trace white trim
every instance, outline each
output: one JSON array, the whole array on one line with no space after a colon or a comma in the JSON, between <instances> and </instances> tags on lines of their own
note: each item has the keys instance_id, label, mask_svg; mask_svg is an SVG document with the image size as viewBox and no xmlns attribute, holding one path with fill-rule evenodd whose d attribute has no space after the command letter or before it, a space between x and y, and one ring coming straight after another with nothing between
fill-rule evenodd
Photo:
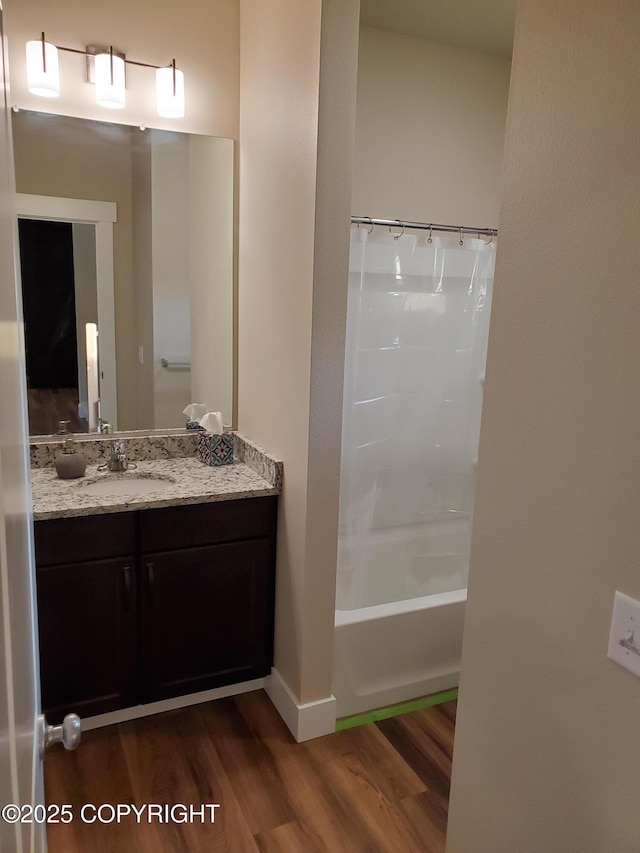
<instances>
[{"instance_id":1,"label":"white trim","mask_svg":"<svg viewBox=\"0 0 640 853\"><path fill-rule=\"evenodd\" d=\"M333 733L335 729L336 715L336 698L332 695L326 698L312 702L300 704L278 671L274 668L266 680L264 689L297 742L301 742Z\"/></svg>"},{"instance_id":2,"label":"white trim","mask_svg":"<svg viewBox=\"0 0 640 853\"><path fill-rule=\"evenodd\" d=\"M98 323L98 351L100 378L100 408L101 416L110 423L113 429L117 430L116 356L115 337L114 263L113 226L111 221L102 221L95 224L96 250L96 272Z\"/></svg>"},{"instance_id":3,"label":"white trim","mask_svg":"<svg viewBox=\"0 0 640 853\"><path fill-rule=\"evenodd\" d=\"M266 679L261 678L174 698L136 706L104 714L88 717L82 719L82 730L87 731L98 728L144 717L214 700L236 695L264 688Z\"/></svg>"},{"instance_id":4,"label":"white trim","mask_svg":"<svg viewBox=\"0 0 640 853\"><path fill-rule=\"evenodd\" d=\"M117 221L117 206L115 202L97 201L16 193L16 210L18 217L22 218L90 224L95 226L97 299L98 305L98 345L100 376L101 414L111 425L113 429L117 429L116 355L115 332L113 223Z\"/></svg>"},{"instance_id":5,"label":"white trim","mask_svg":"<svg viewBox=\"0 0 640 853\"><path fill-rule=\"evenodd\" d=\"M55 221L70 221L94 224L101 222L117 222L117 206L115 202L96 201L71 198L43 196L34 194L16 193L16 212L18 217L40 219Z\"/></svg>"}]
</instances>

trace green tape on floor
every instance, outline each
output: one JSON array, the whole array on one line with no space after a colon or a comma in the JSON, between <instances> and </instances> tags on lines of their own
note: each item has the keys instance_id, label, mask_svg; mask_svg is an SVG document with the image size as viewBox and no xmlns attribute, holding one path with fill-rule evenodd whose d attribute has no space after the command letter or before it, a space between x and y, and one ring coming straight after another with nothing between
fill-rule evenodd
<instances>
[{"instance_id":1,"label":"green tape on floor","mask_svg":"<svg viewBox=\"0 0 640 853\"><path fill-rule=\"evenodd\" d=\"M458 695L458 688L449 690L383 708L373 710L365 713L343 718L336 721L336 731L338 731L386 719L403 714L457 699Z\"/></svg>"}]
</instances>

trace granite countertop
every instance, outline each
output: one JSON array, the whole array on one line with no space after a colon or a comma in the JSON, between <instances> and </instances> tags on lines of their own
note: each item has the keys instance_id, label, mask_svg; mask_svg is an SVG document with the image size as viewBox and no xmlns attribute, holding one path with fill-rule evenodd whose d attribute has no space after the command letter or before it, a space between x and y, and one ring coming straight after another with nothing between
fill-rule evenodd
<instances>
[{"instance_id":1,"label":"granite countertop","mask_svg":"<svg viewBox=\"0 0 640 853\"><path fill-rule=\"evenodd\" d=\"M71 480L59 479L53 467L32 468L31 474L33 511L34 519L39 520L129 511L275 495L280 493L280 483L271 484L252 468L240 461L217 467L205 465L196 458L185 458L139 461L135 470L118 474L109 472L98 473L96 465L88 466L84 477ZM97 495L83 493L83 487L98 480L161 478L172 480L171 486L142 494L125 496L117 493L117 483L113 495Z\"/></svg>"}]
</instances>

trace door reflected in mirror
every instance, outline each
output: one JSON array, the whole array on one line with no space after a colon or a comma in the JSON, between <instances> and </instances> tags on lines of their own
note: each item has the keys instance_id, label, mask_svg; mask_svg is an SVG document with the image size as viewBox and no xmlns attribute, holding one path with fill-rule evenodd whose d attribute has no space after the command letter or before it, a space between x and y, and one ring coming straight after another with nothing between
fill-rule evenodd
<instances>
[{"instance_id":1,"label":"door reflected in mirror","mask_svg":"<svg viewBox=\"0 0 640 853\"><path fill-rule=\"evenodd\" d=\"M83 292L80 281L74 282L74 244L72 223L20 218L19 233L26 360L29 395L29 429L31 433L53 433L59 421L66 421L73 432L87 432L89 428L88 401L86 390L86 371L81 372L86 360L77 326L76 295ZM92 314L97 323L97 303Z\"/></svg>"},{"instance_id":2,"label":"door reflected in mirror","mask_svg":"<svg viewBox=\"0 0 640 853\"><path fill-rule=\"evenodd\" d=\"M22 111L12 115L21 258L30 425L30 434L54 434L60 420L69 420L72 432L88 430L92 408L90 380L87 384L86 323L98 325L99 416L118 430L184 428L186 419L181 411L191 402L206 403L209 410L222 411L224 424L233 424L233 141Z\"/></svg>"}]
</instances>

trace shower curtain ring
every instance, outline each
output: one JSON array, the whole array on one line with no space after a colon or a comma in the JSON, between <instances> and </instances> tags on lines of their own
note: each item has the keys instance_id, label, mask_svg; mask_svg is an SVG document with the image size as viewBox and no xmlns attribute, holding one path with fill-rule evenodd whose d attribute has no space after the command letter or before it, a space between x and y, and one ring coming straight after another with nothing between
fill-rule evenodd
<instances>
[{"instance_id":1,"label":"shower curtain ring","mask_svg":"<svg viewBox=\"0 0 640 853\"><path fill-rule=\"evenodd\" d=\"M459 245L462 246L464 245L463 238L463 230L461 226L460 230L460 234Z\"/></svg>"},{"instance_id":2,"label":"shower curtain ring","mask_svg":"<svg viewBox=\"0 0 640 853\"><path fill-rule=\"evenodd\" d=\"M399 220L396 220L401 227L401 231L398 235L393 235L394 241L397 241L402 236L403 236L405 230L405 226L404 223ZM391 228L391 226L389 226L389 230L390 234L392 233Z\"/></svg>"},{"instance_id":3,"label":"shower curtain ring","mask_svg":"<svg viewBox=\"0 0 640 853\"><path fill-rule=\"evenodd\" d=\"M433 227L430 223L429 228L429 236L427 241L429 245L430 244L433 242L432 237L432 233Z\"/></svg>"},{"instance_id":4,"label":"shower curtain ring","mask_svg":"<svg viewBox=\"0 0 640 853\"><path fill-rule=\"evenodd\" d=\"M493 241L494 236L494 232L492 229L490 232L490 239L483 244L486 245L490 245Z\"/></svg>"},{"instance_id":5,"label":"shower curtain ring","mask_svg":"<svg viewBox=\"0 0 640 853\"><path fill-rule=\"evenodd\" d=\"M367 235L369 235L373 232L374 228L374 224L373 219L369 217L370 227L367 233Z\"/></svg>"}]
</instances>

